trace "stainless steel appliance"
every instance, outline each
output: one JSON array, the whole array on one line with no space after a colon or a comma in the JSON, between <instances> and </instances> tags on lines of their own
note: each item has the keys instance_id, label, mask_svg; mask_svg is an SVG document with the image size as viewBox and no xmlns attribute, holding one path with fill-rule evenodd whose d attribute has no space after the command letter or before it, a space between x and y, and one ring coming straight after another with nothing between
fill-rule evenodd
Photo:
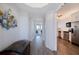
<instances>
[{"instance_id":1,"label":"stainless steel appliance","mask_svg":"<svg viewBox=\"0 0 79 59\"><path fill-rule=\"evenodd\" d=\"M72 22L72 26L73 30L72 35L72 40L71 38L72 43L78 44L79 46L79 21L74 21L76 22Z\"/></svg>"}]
</instances>

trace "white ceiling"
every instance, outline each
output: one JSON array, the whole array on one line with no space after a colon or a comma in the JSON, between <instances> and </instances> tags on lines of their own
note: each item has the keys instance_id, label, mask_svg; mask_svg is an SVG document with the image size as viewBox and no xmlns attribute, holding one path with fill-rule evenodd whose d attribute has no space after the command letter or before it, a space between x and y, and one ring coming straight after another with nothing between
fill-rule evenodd
<instances>
[{"instance_id":1,"label":"white ceiling","mask_svg":"<svg viewBox=\"0 0 79 59\"><path fill-rule=\"evenodd\" d=\"M19 9L20 10L24 12L24 11L30 13L28 14L32 17L40 17L44 16L50 11L56 11L56 10L59 6L60 5L62 4L58 3L50 3L46 4L48 3L44 4L45 6L44 6L41 8L36 8L34 7L34 8L27 5L28 4L21 3L17 4L16 2L15 6L16 4ZM33 3L33 6L36 5L41 5L39 6L43 5L43 4L43 3L39 4L40 3L36 4L38 3Z\"/></svg>"},{"instance_id":2,"label":"white ceiling","mask_svg":"<svg viewBox=\"0 0 79 59\"><path fill-rule=\"evenodd\" d=\"M68 17L76 12L78 12L79 10L79 3L66 3L62 6L61 7L58 11L57 13L58 17L60 15L61 16L60 19L63 19Z\"/></svg>"}]
</instances>

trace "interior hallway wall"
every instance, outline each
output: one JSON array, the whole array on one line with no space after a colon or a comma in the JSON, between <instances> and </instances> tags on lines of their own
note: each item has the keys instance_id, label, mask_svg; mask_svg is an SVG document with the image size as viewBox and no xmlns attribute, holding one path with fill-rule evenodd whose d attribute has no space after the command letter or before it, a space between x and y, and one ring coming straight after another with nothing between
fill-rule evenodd
<instances>
[{"instance_id":1,"label":"interior hallway wall","mask_svg":"<svg viewBox=\"0 0 79 59\"><path fill-rule=\"evenodd\" d=\"M24 10L19 11L21 10L15 5L17 4L0 4L0 7L3 11L4 12L8 10L10 7L13 11L13 13L17 21L17 27L9 29L10 30L3 29L0 25L0 51L4 49L14 42L19 40L23 40L24 39L29 40L29 36L28 38L29 32L29 20L28 22L29 18L27 12L22 11Z\"/></svg>"},{"instance_id":2,"label":"interior hallway wall","mask_svg":"<svg viewBox=\"0 0 79 59\"><path fill-rule=\"evenodd\" d=\"M52 11L50 12L46 15L45 28L45 30L46 34L45 32L46 36L45 43L46 47L53 51L57 51L57 21L55 17L55 12Z\"/></svg>"}]
</instances>

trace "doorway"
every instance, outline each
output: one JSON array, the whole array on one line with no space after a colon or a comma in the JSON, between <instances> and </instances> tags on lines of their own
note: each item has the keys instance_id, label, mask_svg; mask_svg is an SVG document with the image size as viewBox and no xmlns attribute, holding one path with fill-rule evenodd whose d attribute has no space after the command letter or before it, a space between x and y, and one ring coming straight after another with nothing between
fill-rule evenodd
<instances>
[{"instance_id":1,"label":"doorway","mask_svg":"<svg viewBox=\"0 0 79 59\"><path fill-rule=\"evenodd\" d=\"M43 26L42 22L33 22L33 26L32 24L33 28L33 35L34 37L32 43L32 54L35 55L43 55Z\"/></svg>"},{"instance_id":2,"label":"doorway","mask_svg":"<svg viewBox=\"0 0 79 59\"><path fill-rule=\"evenodd\" d=\"M35 37L37 38L41 38L42 34L42 24L36 24L35 27Z\"/></svg>"}]
</instances>

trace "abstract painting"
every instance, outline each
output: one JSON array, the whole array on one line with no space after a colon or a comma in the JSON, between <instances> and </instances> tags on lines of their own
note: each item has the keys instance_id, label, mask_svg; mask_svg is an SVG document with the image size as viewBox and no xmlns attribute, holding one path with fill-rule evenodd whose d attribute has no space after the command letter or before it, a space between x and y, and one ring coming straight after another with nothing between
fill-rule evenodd
<instances>
[{"instance_id":1,"label":"abstract painting","mask_svg":"<svg viewBox=\"0 0 79 59\"><path fill-rule=\"evenodd\" d=\"M3 28L8 29L12 28L17 27L17 22L14 15L12 14L12 10L11 9L7 9L9 10L5 13L4 14L2 17L2 19L0 19L0 22Z\"/></svg>"}]
</instances>

